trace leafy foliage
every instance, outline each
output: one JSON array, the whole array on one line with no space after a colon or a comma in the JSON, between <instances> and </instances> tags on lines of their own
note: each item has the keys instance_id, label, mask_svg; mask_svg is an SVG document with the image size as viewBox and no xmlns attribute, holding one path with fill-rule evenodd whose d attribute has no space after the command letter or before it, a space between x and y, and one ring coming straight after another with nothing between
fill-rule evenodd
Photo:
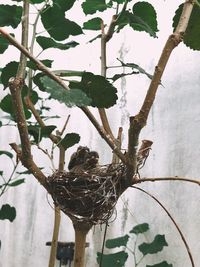
<instances>
[{"instance_id":1,"label":"leafy foliage","mask_svg":"<svg viewBox=\"0 0 200 267\"><path fill-rule=\"evenodd\" d=\"M85 0L82 4L82 6L83 10L86 15L91 14L93 14L97 12L98 11L102 12L102 11L106 10L108 6L106 5L105 0Z\"/></svg>"},{"instance_id":2,"label":"leafy foliage","mask_svg":"<svg viewBox=\"0 0 200 267\"><path fill-rule=\"evenodd\" d=\"M97 261L98 263L102 262L102 267L117 266L124 266L126 261L127 261L129 255L126 251L126 250L130 252L131 251L134 256L134 260L135 266L139 265L140 260L137 261L136 246L138 246L138 250L142 253L144 257L149 254L155 254L163 250L165 246L167 246L168 245L165 239L165 235L156 235L152 243L143 243L139 245L137 245L137 241L139 240L139 235L146 233L149 229L149 224L145 223L143 223L135 226L128 232L130 233L120 237L119 237L107 240L105 244L107 248L113 249L114 248L123 247L121 251L115 253L103 254L98 252L97 255ZM169 264L165 261L152 265L146 265L146 267L172 267L172 264ZM128 242L132 239L130 234L135 234L137 237L134 243L132 242ZM134 247L130 247L131 244L134 244Z\"/></svg>"},{"instance_id":3,"label":"leafy foliage","mask_svg":"<svg viewBox=\"0 0 200 267\"><path fill-rule=\"evenodd\" d=\"M78 44L78 43L74 41L68 42L64 44L56 42L51 38L42 36L38 36L36 39L38 43L42 48L44 50L50 48L55 48L63 50L66 50L70 48L76 47Z\"/></svg>"},{"instance_id":4,"label":"leafy foliage","mask_svg":"<svg viewBox=\"0 0 200 267\"><path fill-rule=\"evenodd\" d=\"M71 21L65 18L65 14L63 9L58 5L54 5L52 6L48 5L43 11L41 15L41 19L44 27L51 36L52 37L56 40L61 41L66 39L71 35L75 36L76 35L82 34L82 30L80 26L73 21Z\"/></svg>"},{"instance_id":5,"label":"leafy foliage","mask_svg":"<svg viewBox=\"0 0 200 267\"><path fill-rule=\"evenodd\" d=\"M3 220L8 219L11 223L16 217L16 210L13 206L12 208L9 204L6 204L2 205L2 206L0 210L0 220Z\"/></svg>"},{"instance_id":6,"label":"leafy foliage","mask_svg":"<svg viewBox=\"0 0 200 267\"><path fill-rule=\"evenodd\" d=\"M2 27L6 26L10 26L14 28L16 28L19 24L21 21L22 11L22 7L14 5L0 5L0 26Z\"/></svg>"},{"instance_id":7,"label":"leafy foliage","mask_svg":"<svg viewBox=\"0 0 200 267\"><path fill-rule=\"evenodd\" d=\"M31 136L33 136L34 140L35 143L39 143L43 137L45 138L49 137L49 136L53 131L54 129L55 131L56 126L52 125L50 125L42 127L42 128L37 125L29 125L28 127L28 131Z\"/></svg>"},{"instance_id":8,"label":"leafy foliage","mask_svg":"<svg viewBox=\"0 0 200 267\"><path fill-rule=\"evenodd\" d=\"M2 70L1 75L1 81L4 86L4 90L8 85L9 80L11 77L15 77L17 72L18 65L19 63L15 61L11 61L13 62L9 62Z\"/></svg>"},{"instance_id":9,"label":"leafy foliage","mask_svg":"<svg viewBox=\"0 0 200 267\"><path fill-rule=\"evenodd\" d=\"M183 37L183 41L185 45L194 50L200 50L200 41L199 43L200 37L200 6L196 5L194 5L193 9L188 25L187 29ZM175 31L175 29L177 25L183 9L183 5L182 3L176 11L176 13L173 19L173 27Z\"/></svg>"},{"instance_id":10,"label":"leafy foliage","mask_svg":"<svg viewBox=\"0 0 200 267\"><path fill-rule=\"evenodd\" d=\"M146 223L142 223L144 224L139 224L133 227L131 231L128 233L133 233L137 235L143 233L144 233L149 230L149 225Z\"/></svg>"},{"instance_id":11,"label":"leafy foliage","mask_svg":"<svg viewBox=\"0 0 200 267\"><path fill-rule=\"evenodd\" d=\"M100 30L101 28L102 19L100 17L96 17L96 18L91 19L84 23L83 25L83 29L88 30Z\"/></svg>"},{"instance_id":12,"label":"leafy foliage","mask_svg":"<svg viewBox=\"0 0 200 267\"><path fill-rule=\"evenodd\" d=\"M98 75L94 75L93 73L88 72L84 72L82 76L81 82L70 82L70 83L69 87L74 90L79 89L83 91L88 97L92 99L91 105L94 107L103 108L108 108L116 104L117 98L117 91L115 87L107 80L102 76Z\"/></svg>"},{"instance_id":13,"label":"leafy foliage","mask_svg":"<svg viewBox=\"0 0 200 267\"><path fill-rule=\"evenodd\" d=\"M163 235L156 235L154 239L151 243L143 243L138 247L139 249L143 254L144 255L150 254L154 254L160 251L162 251L164 246L168 246L167 241L166 243L165 236Z\"/></svg>"},{"instance_id":14,"label":"leafy foliage","mask_svg":"<svg viewBox=\"0 0 200 267\"><path fill-rule=\"evenodd\" d=\"M121 252L117 252L112 254L107 254L109 255L104 254L103 257L102 266L105 267L109 267L114 266L119 267L123 267L125 263L128 258L128 253L127 253L123 251L119 251ZM100 254L102 253L97 253L97 260L98 264L100 263L102 255Z\"/></svg>"},{"instance_id":15,"label":"leafy foliage","mask_svg":"<svg viewBox=\"0 0 200 267\"><path fill-rule=\"evenodd\" d=\"M157 264L151 265L146 265L146 267L173 267L173 265L172 264L168 264L166 261L163 261Z\"/></svg>"},{"instance_id":16,"label":"leafy foliage","mask_svg":"<svg viewBox=\"0 0 200 267\"><path fill-rule=\"evenodd\" d=\"M79 135L75 133L68 133L68 135L67 133L63 139L62 139L60 143L65 150L66 150L71 147L78 143L79 143L80 139L80 135Z\"/></svg>"},{"instance_id":17,"label":"leafy foliage","mask_svg":"<svg viewBox=\"0 0 200 267\"><path fill-rule=\"evenodd\" d=\"M122 246L126 246L129 239L129 235L127 235L113 239L107 240L106 243L106 247L109 248L114 248Z\"/></svg>"},{"instance_id":18,"label":"leafy foliage","mask_svg":"<svg viewBox=\"0 0 200 267\"><path fill-rule=\"evenodd\" d=\"M71 90L67 90L65 89L53 80L46 76L42 76L40 79L43 84L44 87L46 92L50 93L50 94L52 98L57 100L62 103L65 103L68 107L77 106L84 106L89 105L91 101L86 94L82 91L78 89Z\"/></svg>"}]
</instances>

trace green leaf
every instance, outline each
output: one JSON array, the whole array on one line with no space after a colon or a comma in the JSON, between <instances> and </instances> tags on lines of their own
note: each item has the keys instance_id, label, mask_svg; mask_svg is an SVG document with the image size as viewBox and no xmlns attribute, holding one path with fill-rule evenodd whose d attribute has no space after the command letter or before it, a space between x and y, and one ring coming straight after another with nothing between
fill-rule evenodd
<instances>
[{"instance_id":1,"label":"green leaf","mask_svg":"<svg viewBox=\"0 0 200 267\"><path fill-rule=\"evenodd\" d=\"M126 235L124 236L112 239L107 240L106 243L106 247L109 248L114 248L122 246L126 246L129 239L129 235Z\"/></svg>"},{"instance_id":2,"label":"green leaf","mask_svg":"<svg viewBox=\"0 0 200 267\"><path fill-rule=\"evenodd\" d=\"M9 204L6 204L2 205L2 206L0 210L0 220L3 220L8 219L11 223L16 217L16 210L13 206L12 208Z\"/></svg>"},{"instance_id":3,"label":"green leaf","mask_svg":"<svg viewBox=\"0 0 200 267\"><path fill-rule=\"evenodd\" d=\"M21 21L22 11L22 7L14 5L0 5L0 26L2 27L6 26L10 26L14 28L16 28Z\"/></svg>"},{"instance_id":4,"label":"green leaf","mask_svg":"<svg viewBox=\"0 0 200 267\"><path fill-rule=\"evenodd\" d=\"M46 67L51 68L53 61L54 60L44 59L46 60L41 60L41 61ZM38 69L37 65L33 62L32 61L28 61L27 63L27 67L33 69L34 70L38 70Z\"/></svg>"},{"instance_id":5,"label":"green leaf","mask_svg":"<svg viewBox=\"0 0 200 267\"><path fill-rule=\"evenodd\" d=\"M0 155L5 155L12 159L13 158L13 154L10 152L2 150L0 150Z\"/></svg>"},{"instance_id":6,"label":"green leaf","mask_svg":"<svg viewBox=\"0 0 200 267\"><path fill-rule=\"evenodd\" d=\"M68 107L77 106L86 106L90 104L91 103L91 99L82 91L78 89L71 90L67 90L65 89L56 82L48 77L46 76L44 76L40 78L41 82L42 82L46 92L50 93L50 94L52 98L57 100L62 103L65 103Z\"/></svg>"},{"instance_id":7,"label":"green leaf","mask_svg":"<svg viewBox=\"0 0 200 267\"><path fill-rule=\"evenodd\" d=\"M49 136L57 127L53 125L47 125L49 126L45 126L41 128L41 136L44 137L49 137Z\"/></svg>"},{"instance_id":8,"label":"green leaf","mask_svg":"<svg viewBox=\"0 0 200 267\"><path fill-rule=\"evenodd\" d=\"M74 41L68 42L64 44L56 42L51 38L42 36L40 36L36 38L36 40L40 46L41 46L43 50L50 48L55 48L63 50L66 50L70 48L76 47L76 46L80 44Z\"/></svg>"},{"instance_id":9,"label":"green leaf","mask_svg":"<svg viewBox=\"0 0 200 267\"><path fill-rule=\"evenodd\" d=\"M125 251L121 251L116 253L110 254L102 254L98 252L97 255L97 261L99 265L102 257L103 257L102 262L102 266L105 267L124 267L126 260L127 262L128 257L128 253L125 252Z\"/></svg>"},{"instance_id":10,"label":"green leaf","mask_svg":"<svg viewBox=\"0 0 200 267\"><path fill-rule=\"evenodd\" d=\"M84 72L82 71L66 70L56 70L52 72L58 76L63 77L74 77L74 76L78 77L82 77L82 76Z\"/></svg>"},{"instance_id":11,"label":"green leaf","mask_svg":"<svg viewBox=\"0 0 200 267\"><path fill-rule=\"evenodd\" d=\"M10 94L8 94L1 100L0 104L0 108L5 112L10 114L10 119L15 119L14 109L13 106L12 102L12 98ZM24 86L22 90L22 99L24 111L26 119L29 119L31 117L31 113L27 108L24 102L24 98L27 94L28 89L27 86ZM37 93L33 91L32 94L31 99L34 105L38 100L38 95Z\"/></svg>"},{"instance_id":12,"label":"green leaf","mask_svg":"<svg viewBox=\"0 0 200 267\"><path fill-rule=\"evenodd\" d=\"M146 265L146 267L173 267L173 265L171 264L169 264L165 261L161 262L157 264L151 265Z\"/></svg>"},{"instance_id":13,"label":"green leaf","mask_svg":"<svg viewBox=\"0 0 200 267\"><path fill-rule=\"evenodd\" d=\"M167 241L166 243L165 236L163 235L156 235L153 241L154 242L148 243L142 243L142 244L138 246L139 250L141 251L143 255L152 254L154 254L163 250L164 246L168 246Z\"/></svg>"},{"instance_id":14,"label":"green leaf","mask_svg":"<svg viewBox=\"0 0 200 267\"><path fill-rule=\"evenodd\" d=\"M63 147L65 150L69 148L70 147L74 146L75 144L79 143L80 139L80 135L75 133L68 133L68 135L67 133L63 139L62 139L60 143Z\"/></svg>"},{"instance_id":15,"label":"green leaf","mask_svg":"<svg viewBox=\"0 0 200 267\"><path fill-rule=\"evenodd\" d=\"M66 39L71 35L75 36L76 35L82 34L82 30L80 26L73 21L71 21L65 18L65 14L63 10L58 6L56 5L52 6L52 7L48 5L43 11L41 15L41 19L44 27L51 36L52 37L56 40L61 41Z\"/></svg>"},{"instance_id":16,"label":"green leaf","mask_svg":"<svg viewBox=\"0 0 200 267\"><path fill-rule=\"evenodd\" d=\"M88 97L92 99L91 106L101 108L108 108L116 104L117 99L118 99L117 95L117 91L115 87L106 79L102 76L98 75L94 75L93 73L88 72L84 72L82 76L82 78L81 82L70 82L69 87L73 89L73 90L78 89L82 90Z\"/></svg>"},{"instance_id":17,"label":"green leaf","mask_svg":"<svg viewBox=\"0 0 200 267\"><path fill-rule=\"evenodd\" d=\"M28 131L31 136L33 136L35 143L39 143L43 137L45 138L49 137L49 136L56 127L57 126L51 125L43 127L42 128L37 125L29 125L28 127Z\"/></svg>"},{"instance_id":18,"label":"green leaf","mask_svg":"<svg viewBox=\"0 0 200 267\"><path fill-rule=\"evenodd\" d=\"M194 5L189 22L185 33L183 37L183 41L185 45L191 49L200 51L200 48L200 8L198 5ZM181 15L183 9L183 5L182 3L176 11L176 13L173 19L173 26L174 30L175 30Z\"/></svg>"},{"instance_id":19,"label":"green leaf","mask_svg":"<svg viewBox=\"0 0 200 267\"><path fill-rule=\"evenodd\" d=\"M132 230L128 233L133 233L137 235L141 233L143 233L149 230L149 224L145 223L141 224L139 224L132 228Z\"/></svg>"},{"instance_id":20,"label":"green leaf","mask_svg":"<svg viewBox=\"0 0 200 267\"><path fill-rule=\"evenodd\" d=\"M45 74L41 72L41 73L36 74L33 78L33 81L35 84L40 89L38 90L45 91L45 87L41 80L41 78L45 76Z\"/></svg>"},{"instance_id":21,"label":"green leaf","mask_svg":"<svg viewBox=\"0 0 200 267\"><path fill-rule=\"evenodd\" d=\"M102 19L100 17L96 17L96 18L91 19L86 22L84 22L83 27L83 29L88 30L100 30L101 28Z\"/></svg>"},{"instance_id":22,"label":"green leaf","mask_svg":"<svg viewBox=\"0 0 200 267\"><path fill-rule=\"evenodd\" d=\"M29 1L33 4L38 4L46 1L44 0L31 0Z\"/></svg>"},{"instance_id":23,"label":"green leaf","mask_svg":"<svg viewBox=\"0 0 200 267\"><path fill-rule=\"evenodd\" d=\"M86 15L91 14L93 14L97 12L98 11L102 12L102 11L106 10L108 6L106 5L105 0L85 0L82 4L82 6L83 10Z\"/></svg>"},{"instance_id":24,"label":"green leaf","mask_svg":"<svg viewBox=\"0 0 200 267\"><path fill-rule=\"evenodd\" d=\"M137 16L137 17L141 19L137 21L140 23L137 26L137 22L135 25L132 21L131 23L134 29L140 31L145 31L151 35L151 36L156 37L156 34L154 34L158 31L157 24L157 17L156 12L154 8L150 3L146 2L137 2L133 7L132 12L133 10L133 14Z\"/></svg>"},{"instance_id":25,"label":"green leaf","mask_svg":"<svg viewBox=\"0 0 200 267\"><path fill-rule=\"evenodd\" d=\"M19 185L25 182L25 179L20 179L13 181L13 182L8 184L8 186L14 187Z\"/></svg>"},{"instance_id":26,"label":"green leaf","mask_svg":"<svg viewBox=\"0 0 200 267\"><path fill-rule=\"evenodd\" d=\"M64 0L53 0L53 4L59 6L62 10L66 11L70 9L71 9L74 4L76 0L66 0L68 1Z\"/></svg>"},{"instance_id":27,"label":"green leaf","mask_svg":"<svg viewBox=\"0 0 200 267\"><path fill-rule=\"evenodd\" d=\"M6 40L8 39L6 39L2 36L0 36L0 52L1 54L4 53L4 52L8 47L10 43ZM11 34L12 36L14 35L12 34Z\"/></svg>"},{"instance_id":28,"label":"green leaf","mask_svg":"<svg viewBox=\"0 0 200 267\"><path fill-rule=\"evenodd\" d=\"M1 81L4 86L4 90L8 85L9 80L11 77L15 77L17 72L18 66L19 63L15 61L11 61L13 62L9 62L2 70L1 77Z\"/></svg>"}]
</instances>

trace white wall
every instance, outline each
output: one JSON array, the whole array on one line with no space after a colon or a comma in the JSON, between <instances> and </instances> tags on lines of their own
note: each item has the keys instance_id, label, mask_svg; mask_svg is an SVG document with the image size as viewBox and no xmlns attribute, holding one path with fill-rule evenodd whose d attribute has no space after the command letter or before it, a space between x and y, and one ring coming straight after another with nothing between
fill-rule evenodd
<instances>
[{"instance_id":1,"label":"white wall","mask_svg":"<svg viewBox=\"0 0 200 267\"><path fill-rule=\"evenodd\" d=\"M186 176L198 179L200 149L199 140L200 130L199 119L200 85L199 71L200 55L181 44L174 50L162 79L163 88L160 86L155 103L151 112L147 125L141 135L141 139L149 139L154 142L151 153L145 167L142 171L142 176L147 177L176 176ZM20 267L47 266L48 262L49 248L45 246L45 242L51 239L54 215L50 198L33 177L27 177L26 183L17 188L11 189L0 199L0 204L7 202L11 205L15 205L17 209L17 219L12 223L5 221L0 221L0 238L2 242L2 247L0 251L0 267ZM151 234L145 235L144 240L150 241L156 233L165 234L169 247L165 248L163 253L147 258L149 261L141 263L141 267L154 262L165 260L177 267L186 267L191 266L183 243L177 231L164 211L159 207L157 203L139 191L132 189L128 189L121 198L117 206L117 217L114 222L110 224L107 236L111 238L126 234L135 224L146 222L150 224ZM152 73L157 62L161 51L166 40L171 31L171 20L178 5L181 1L150 1L155 4L158 13L159 29L158 39L153 39L144 33L135 33L127 29L120 36L115 36L108 46L109 64L117 64L116 58L120 55L119 50L123 47L125 62L134 62ZM199 251L200 247L199 236L200 208L198 199L199 195L199 187L192 184L172 181L168 182L145 183L139 186L158 198L171 213L183 232L191 249L196 266L200 266ZM124 84L118 83L118 88L123 91L125 83L127 91L125 106L112 108L108 111L114 131L122 124L124 131L124 147L127 142L128 114L133 115L139 110L145 93L149 84L149 80L140 74L123 80ZM77 109L68 110L62 105L55 105L52 112L61 114L66 118L68 114L72 114L68 129L82 134L81 143L99 151L103 163L108 163L112 155L107 146L87 120ZM99 53L99 45L97 41L94 45L84 45L66 53L65 57L57 50L55 55L51 49L46 55L55 58L54 68L85 69L99 73L100 68ZM90 244L86 266L95 266L96 252L101 250L104 228L97 226L91 232L88 237ZM72 227L68 218L63 214L60 235L60 241L74 241L74 236ZM18 140L17 134L14 129L11 136L9 130L1 130L0 149L6 149L9 142ZM40 153L36 155L37 162L46 167L46 173L50 174L49 162ZM1 157L0 170L5 164L5 160ZM133 266L131 257L126 267ZM70 154L75 149L71 149L66 157L66 163ZM6 54L6 58L10 60L12 54ZM8 174L10 170L9 163L6 163ZM5 57L1 56L0 61L4 63ZM124 204L128 202L128 210ZM5 137L10 140L5 142ZM58 122L60 128L62 123Z\"/></svg>"}]
</instances>

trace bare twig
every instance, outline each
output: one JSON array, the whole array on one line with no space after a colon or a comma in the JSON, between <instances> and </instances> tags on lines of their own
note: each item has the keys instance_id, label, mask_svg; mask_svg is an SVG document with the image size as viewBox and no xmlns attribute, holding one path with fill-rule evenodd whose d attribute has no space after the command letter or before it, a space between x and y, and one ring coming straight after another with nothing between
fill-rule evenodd
<instances>
[{"instance_id":1,"label":"bare twig","mask_svg":"<svg viewBox=\"0 0 200 267\"><path fill-rule=\"evenodd\" d=\"M188 182L193 183L199 185L200 185L200 181L199 179L197 180L189 178L184 177L180 177L176 176L174 177L162 177L148 178L150 177L146 178L142 178L136 181L135 183L141 183L149 181L150 182L165 181L177 181Z\"/></svg>"},{"instance_id":2,"label":"bare twig","mask_svg":"<svg viewBox=\"0 0 200 267\"><path fill-rule=\"evenodd\" d=\"M181 230L180 229L180 228L172 216L163 204L154 196L143 189L141 188L139 188L135 186L131 186L131 187L140 191L146 194L157 202L167 214L170 219L173 223L181 237L182 240L184 244L186 249L191 262L192 267L195 267L194 261L188 244Z\"/></svg>"},{"instance_id":3,"label":"bare twig","mask_svg":"<svg viewBox=\"0 0 200 267\"><path fill-rule=\"evenodd\" d=\"M165 45L157 66L156 66L154 74L148 90L142 106L139 112L135 117L131 117L130 119L128 151L128 156L130 163L130 174L136 170L136 162L137 164L136 158L138 142L139 135L141 130L145 125L151 108L154 102L157 90L161 80L161 78L166 66L172 51L182 40L187 27L190 16L193 8L194 2L190 0L186 0L183 9L179 22L174 33L170 35Z\"/></svg>"}]
</instances>

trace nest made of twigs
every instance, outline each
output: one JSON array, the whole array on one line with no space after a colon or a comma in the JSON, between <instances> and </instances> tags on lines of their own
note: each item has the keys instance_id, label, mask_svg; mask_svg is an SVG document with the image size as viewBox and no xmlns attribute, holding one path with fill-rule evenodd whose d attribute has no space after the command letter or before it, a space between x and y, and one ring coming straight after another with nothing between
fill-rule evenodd
<instances>
[{"instance_id":1,"label":"nest made of twigs","mask_svg":"<svg viewBox=\"0 0 200 267\"><path fill-rule=\"evenodd\" d=\"M85 222L94 225L106 222L111 216L115 205L122 191L121 188L121 182L126 173L126 167L122 164L118 164L116 165L108 165L99 167L89 171L74 173L76 172L57 171L47 178L47 182L48 190L57 206L74 221Z\"/></svg>"}]
</instances>

